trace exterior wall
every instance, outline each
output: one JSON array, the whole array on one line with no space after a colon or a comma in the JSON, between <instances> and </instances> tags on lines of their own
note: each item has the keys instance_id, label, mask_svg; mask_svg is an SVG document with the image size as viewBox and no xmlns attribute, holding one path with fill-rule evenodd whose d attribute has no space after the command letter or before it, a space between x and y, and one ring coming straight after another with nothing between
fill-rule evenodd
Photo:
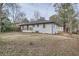
<instances>
[{"instance_id":1,"label":"exterior wall","mask_svg":"<svg viewBox=\"0 0 79 59\"><path fill-rule=\"evenodd\" d=\"M59 27L58 25L54 24L50 23L52 24L45 24L45 28L43 28L43 24L39 24L39 27L36 23L36 25L29 25L29 27L27 31L27 27L28 26L24 25L24 30L21 25L21 28L22 32L35 32L44 33L53 34L58 33L63 31L63 27Z\"/></svg>"},{"instance_id":2,"label":"exterior wall","mask_svg":"<svg viewBox=\"0 0 79 59\"><path fill-rule=\"evenodd\" d=\"M57 26L54 24L52 24L52 32L53 34L57 33Z\"/></svg>"},{"instance_id":3,"label":"exterior wall","mask_svg":"<svg viewBox=\"0 0 79 59\"><path fill-rule=\"evenodd\" d=\"M51 24L45 24L45 28L43 28L43 24L40 24L38 28L37 25L35 25L34 30L34 32L38 31L40 33L52 33L51 28Z\"/></svg>"},{"instance_id":4,"label":"exterior wall","mask_svg":"<svg viewBox=\"0 0 79 59\"><path fill-rule=\"evenodd\" d=\"M21 27L21 31L24 32L32 32L34 31L29 28L28 29L27 31L27 26L25 25L23 30L22 25ZM32 25L28 26L31 27L32 27Z\"/></svg>"},{"instance_id":5,"label":"exterior wall","mask_svg":"<svg viewBox=\"0 0 79 59\"><path fill-rule=\"evenodd\" d=\"M29 28L32 28L32 30L28 29L27 31L27 26L25 25L23 30L22 25L21 28L22 32L33 32L46 33L52 33L51 29L52 29L51 25L52 27L52 24L45 24L45 28L43 28L43 24L39 24L39 28L37 25L33 26L34 25L29 25Z\"/></svg>"},{"instance_id":6,"label":"exterior wall","mask_svg":"<svg viewBox=\"0 0 79 59\"><path fill-rule=\"evenodd\" d=\"M55 24L52 24L52 30L53 34L63 32L63 27L61 27Z\"/></svg>"}]
</instances>

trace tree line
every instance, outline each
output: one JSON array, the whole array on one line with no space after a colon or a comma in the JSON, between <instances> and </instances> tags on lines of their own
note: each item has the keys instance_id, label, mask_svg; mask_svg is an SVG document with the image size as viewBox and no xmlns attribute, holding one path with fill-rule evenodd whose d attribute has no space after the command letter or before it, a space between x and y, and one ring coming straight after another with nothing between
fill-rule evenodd
<instances>
[{"instance_id":1,"label":"tree line","mask_svg":"<svg viewBox=\"0 0 79 59\"><path fill-rule=\"evenodd\" d=\"M52 6L54 6L56 13L56 14L51 16L50 19L51 20L58 23L59 24L63 26L63 28L64 32L73 33L78 33L79 31L79 19L78 6L79 4L65 3L56 3Z\"/></svg>"},{"instance_id":2,"label":"tree line","mask_svg":"<svg viewBox=\"0 0 79 59\"><path fill-rule=\"evenodd\" d=\"M25 13L21 12L20 10L20 6L18 4L14 3L0 3L0 32L14 31L19 31L21 29L15 25L18 23L21 23L28 22L27 18L26 17Z\"/></svg>"},{"instance_id":3,"label":"tree line","mask_svg":"<svg viewBox=\"0 0 79 59\"><path fill-rule=\"evenodd\" d=\"M79 15L78 6L79 4L71 3L53 3L55 4L49 4L49 6L50 8L50 5L52 5L52 7L54 7L56 14L51 16L49 19L49 20L53 20L52 21L57 23L62 26L63 26L63 28L64 32L73 33L74 32L78 32L79 30ZM26 14L21 11L20 10L21 6L20 8L19 4L13 3L0 3L0 32L15 31L19 31L19 28L15 25L19 23L21 23L19 24L29 22L26 16ZM35 20L36 19L40 21L45 20L45 17L39 17L42 15L37 11L34 12ZM32 19L29 21L33 21L34 19Z\"/></svg>"}]
</instances>

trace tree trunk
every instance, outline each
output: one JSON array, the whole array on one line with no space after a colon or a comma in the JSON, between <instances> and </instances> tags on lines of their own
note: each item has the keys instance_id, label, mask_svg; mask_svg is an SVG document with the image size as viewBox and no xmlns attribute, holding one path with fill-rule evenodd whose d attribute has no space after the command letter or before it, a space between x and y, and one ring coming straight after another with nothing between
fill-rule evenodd
<instances>
[{"instance_id":1,"label":"tree trunk","mask_svg":"<svg viewBox=\"0 0 79 59\"><path fill-rule=\"evenodd\" d=\"M1 20L1 33L2 31L2 18Z\"/></svg>"},{"instance_id":2,"label":"tree trunk","mask_svg":"<svg viewBox=\"0 0 79 59\"><path fill-rule=\"evenodd\" d=\"M0 32L2 32L2 22L3 12L2 11L3 3L0 3L0 25L1 29L0 27Z\"/></svg>"},{"instance_id":3,"label":"tree trunk","mask_svg":"<svg viewBox=\"0 0 79 59\"><path fill-rule=\"evenodd\" d=\"M72 21L70 21L69 24L69 33L73 34L72 33Z\"/></svg>"},{"instance_id":4,"label":"tree trunk","mask_svg":"<svg viewBox=\"0 0 79 59\"><path fill-rule=\"evenodd\" d=\"M64 21L63 25L63 29L65 33L66 31L66 23Z\"/></svg>"}]
</instances>

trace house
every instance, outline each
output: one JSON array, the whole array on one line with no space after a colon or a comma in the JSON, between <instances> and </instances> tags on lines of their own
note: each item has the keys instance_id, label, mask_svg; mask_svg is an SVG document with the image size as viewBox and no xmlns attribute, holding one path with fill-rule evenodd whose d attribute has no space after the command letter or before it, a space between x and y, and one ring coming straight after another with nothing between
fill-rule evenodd
<instances>
[{"instance_id":1,"label":"house","mask_svg":"<svg viewBox=\"0 0 79 59\"><path fill-rule=\"evenodd\" d=\"M43 20L45 21L34 21L22 24L20 26L22 32L37 32L42 33L55 34L63 31L63 27L56 23L49 20L50 21L47 20Z\"/></svg>"}]
</instances>

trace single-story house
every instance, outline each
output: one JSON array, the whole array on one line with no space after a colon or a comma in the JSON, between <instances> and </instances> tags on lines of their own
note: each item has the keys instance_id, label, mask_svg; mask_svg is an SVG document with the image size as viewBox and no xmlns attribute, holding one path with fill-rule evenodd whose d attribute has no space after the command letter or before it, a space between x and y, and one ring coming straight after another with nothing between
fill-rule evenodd
<instances>
[{"instance_id":1,"label":"single-story house","mask_svg":"<svg viewBox=\"0 0 79 59\"><path fill-rule=\"evenodd\" d=\"M45 21L34 21L22 24L20 26L22 32L35 32L42 33L55 34L63 31L63 27L56 23L49 20L50 21L47 20L43 20Z\"/></svg>"}]
</instances>

